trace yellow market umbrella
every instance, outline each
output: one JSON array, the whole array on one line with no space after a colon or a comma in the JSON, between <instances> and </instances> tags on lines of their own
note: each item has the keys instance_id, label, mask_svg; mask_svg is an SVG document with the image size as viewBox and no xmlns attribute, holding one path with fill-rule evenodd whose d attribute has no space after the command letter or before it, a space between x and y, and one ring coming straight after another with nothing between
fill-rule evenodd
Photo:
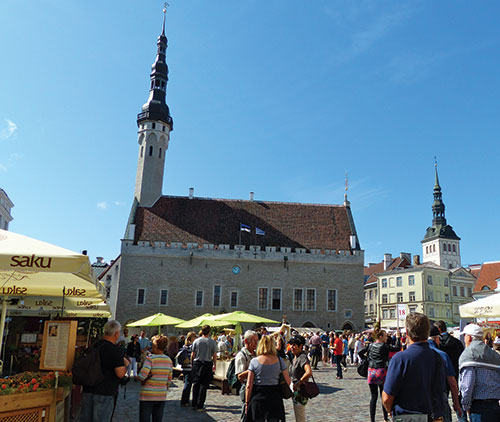
<instances>
[{"instance_id":1,"label":"yellow market umbrella","mask_svg":"<svg viewBox=\"0 0 500 422\"><path fill-rule=\"evenodd\" d=\"M32 296L69 297L86 298L90 297L99 298L104 298L102 286L95 282L89 259L87 256L44 242L29 237L0 229L0 298L2 298L2 310L0 318L0 355L1 355L3 335L8 299ZM0 371L4 362L0 361Z\"/></svg>"},{"instance_id":2,"label":"yellow market umbrella","mask_svg":"<svg viewBox=\"0 0 500 422\"><path fill-rule=\"evenodd\" d=\"M72 297L63 298L59 297L27 297L14 303L8 305L8 311L10 316L48 316L56 314L67 317L105 318L109 318L111 315L109 305L100 298L88 298L80 299Z\"/></svg>"},{"instance_id":3,"label":"yellow market umbrella","mask_svg":"<svg viewBox=\"0 0 500 422\"><path fill-rule=\"evenodd\" d=\"M135 322L127 324L128 327L152 327L157 326L159 331L161 326L170 325L175 325L184 322L184 320L163 314L164 313L158 313L153 315L149 316Z\"/></svg>"},{"instance_id":4,"label":"yellow market umbrella","mask_svg":"<svg viewBox=\"0 0 500 422\"><path fill-rule=\"evenodd\" d=\"M205 325L210 325L211 327L220 326L234 325L236 323L233 321L216 321L215 316L209 313L204 314L187 321L185 321L179 324L175 325L176 328L192 328L199 327Z\"/></svg>"},{"instance_id":5,"label":"yellow market umbrella","mask_svg":"<svg viewBox=\"0 0 500 422\"><path fill-rule=\"evenodd\" d=\"M213 319L215 320L232 321L242 323L280 323L277 321L273 320L259 316L247 313L243 311L235 311L233 312L214 316Z\"/></svg>"}]
</instances>

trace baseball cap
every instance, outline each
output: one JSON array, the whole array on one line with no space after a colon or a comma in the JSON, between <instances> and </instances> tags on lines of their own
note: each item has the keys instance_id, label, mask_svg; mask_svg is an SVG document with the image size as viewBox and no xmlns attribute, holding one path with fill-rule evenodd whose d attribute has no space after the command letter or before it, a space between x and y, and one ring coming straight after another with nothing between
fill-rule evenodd
<instances>
[{"instance_id":1,"label":"baseball cap","mask_svg":"<svg viewBox=\"0 0 500 422\"><path fill-rule=\"evenodd\" d=\"M299 346L304 345L305 345L305 340L302 336L298 335L296 335L289 340L289 344L295 344Z\"/></svg>"},{"instance_id":2,"label":"baseball cap","mask_svg":"<svg viewBox=\"0 0 500 422\"><path fill-rule=\"evenodd\" d=\"M433 337L441 335L440 334L439 330L436 326L433 326L430 328L430 332L429 337Z\"/></svg>"},{"instance_id":3,"label":"baseball cap","mask_svg":"<svg viewBox=\"0 0 500 422\"><path fill-rule=\"evenodd\" d=\"M464 334L470 335L474 337L478 337L483 336L483 331L481 327L475 324L469 324L464 327L464 328L462 332L460 332L460 335L466 335Z\"/></svg>"}]
</instances>

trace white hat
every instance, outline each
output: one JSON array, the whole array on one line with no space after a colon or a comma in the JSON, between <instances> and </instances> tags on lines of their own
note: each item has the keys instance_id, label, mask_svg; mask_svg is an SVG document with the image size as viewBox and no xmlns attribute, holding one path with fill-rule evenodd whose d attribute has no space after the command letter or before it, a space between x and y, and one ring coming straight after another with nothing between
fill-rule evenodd
<instances>
[{"instance_id":1,"label":"white hat","mask_svg":"<svg viewBox=\"0 0 500 422\"><path fill-rule=\"evenodd\" d=\"M483 329L479 326L475 324L469 324L464 327L464 328L462 332L460 332L460 336L465 334L470 335L474 337L482 337L483 335Z\"/></svg>"}]
</instances>

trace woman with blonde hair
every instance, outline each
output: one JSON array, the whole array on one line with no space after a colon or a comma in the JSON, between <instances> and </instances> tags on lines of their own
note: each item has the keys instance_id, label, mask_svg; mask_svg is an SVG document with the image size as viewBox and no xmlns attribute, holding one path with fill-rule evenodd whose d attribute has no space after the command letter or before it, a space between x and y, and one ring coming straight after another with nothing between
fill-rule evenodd
<instances>
[{"instance_id":1,"label":"woman with blonde hair","mask_svg":"<svg viewBox=\"0 0 500 422\"><path fill-rule=\"evenodd\" d=\"M246 422L270 420L275 421L285 421L285 413L279 385L280 379L280 374L283 374L285 381L289 386L291 382L285 362L277 356L275 341L271 336L263 336L259 342L257 349L257 357L252 359L249 366L245 393L246 417Z\"/></svg>"},{"instance_id":2,"label":"woman with blonde hair","mask_svg":"<svg viewBox=\"0 0 500 422\"><path fill-rule=\"evenodd\" d=\"M192 344L197 337L195 332L192 331L187 334L183 347L179 351L177 355L177 359L178 363L182 368L182 372L184 380L184 384L182 393L181 398L181 407L189 407L189 399L191 391L192 385L192 366L191 362Z\"/></svg>"},{"instance_id":3,"label":"woman with blonde hair","mask_svg":"<svg viewBox=\"0 0 500 422\"><path fill-rule=\"evenodd\" d=\"M168 337L161 335L157 335L152 338L152 352L146 359L138 377L142 384L139 396L140 405L139 410L139 418L140 422L150 422L152 417L152 422L161 422L163 417L164 408L168 389L172 380L172 360L165 354L169 341Z\"/></svg>"}]
</instances>

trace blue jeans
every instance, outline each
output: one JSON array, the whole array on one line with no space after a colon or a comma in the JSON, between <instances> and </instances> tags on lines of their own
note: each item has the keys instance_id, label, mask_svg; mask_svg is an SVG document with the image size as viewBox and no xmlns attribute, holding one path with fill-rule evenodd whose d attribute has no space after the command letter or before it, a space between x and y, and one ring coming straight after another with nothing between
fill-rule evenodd
<instances>
[{"instance_id":1,"label":"blue jeans","mask_svg":"<svg viewBox=\"0 0 500 422\"><path fill-rule=\"evenodd\" d=\"M470 422L500 422L500 406L498 400L473 400L471 408L470 418Z\"/></svg>"},{"instance_id":2,"label":"blue jeans","mask_svg":"<svg viewBox=\"0 0 500 422\"><path fill-rule=\"evenodd\" d=\"M151 422L151 416L152 418L152 422L162 422L164 409L165 405L165 401L139 401L139 422Z\"/></svg>"},{"instance_id":3,"label":"blue jeans","mask_svg":"<svg viewBox=\"0 0 500 422\"><path fill-rule=\"evenodd\" d=\"M189 399L191 391L192 383L192 376L191 371L183 371L184 379L184 384L181 399L181 405L189 405Z\"/></svg>"},{"instance_id":4,"label":"blue jeans","mask_svg":"<svg viewBox=\"0 0 500 422\"><path fill-rule=\"evenodd\" d=\"M342 369L341 364L343 357L342 355L335 355L335 362L337 366L337 377L339 378L343 378Z\"/></svg>"},{"instance_id":5,"label":"blue jeans","mask_svg":"<svg viewBox=\"0 0 500 422\"><path fill-rule=\"evenodd\" d=\"M114 403L114 396L101 395L84 392L82 396L82 399L80 407L80 422L110 422L113 411Z\"/></svg>"}]
</instances>

